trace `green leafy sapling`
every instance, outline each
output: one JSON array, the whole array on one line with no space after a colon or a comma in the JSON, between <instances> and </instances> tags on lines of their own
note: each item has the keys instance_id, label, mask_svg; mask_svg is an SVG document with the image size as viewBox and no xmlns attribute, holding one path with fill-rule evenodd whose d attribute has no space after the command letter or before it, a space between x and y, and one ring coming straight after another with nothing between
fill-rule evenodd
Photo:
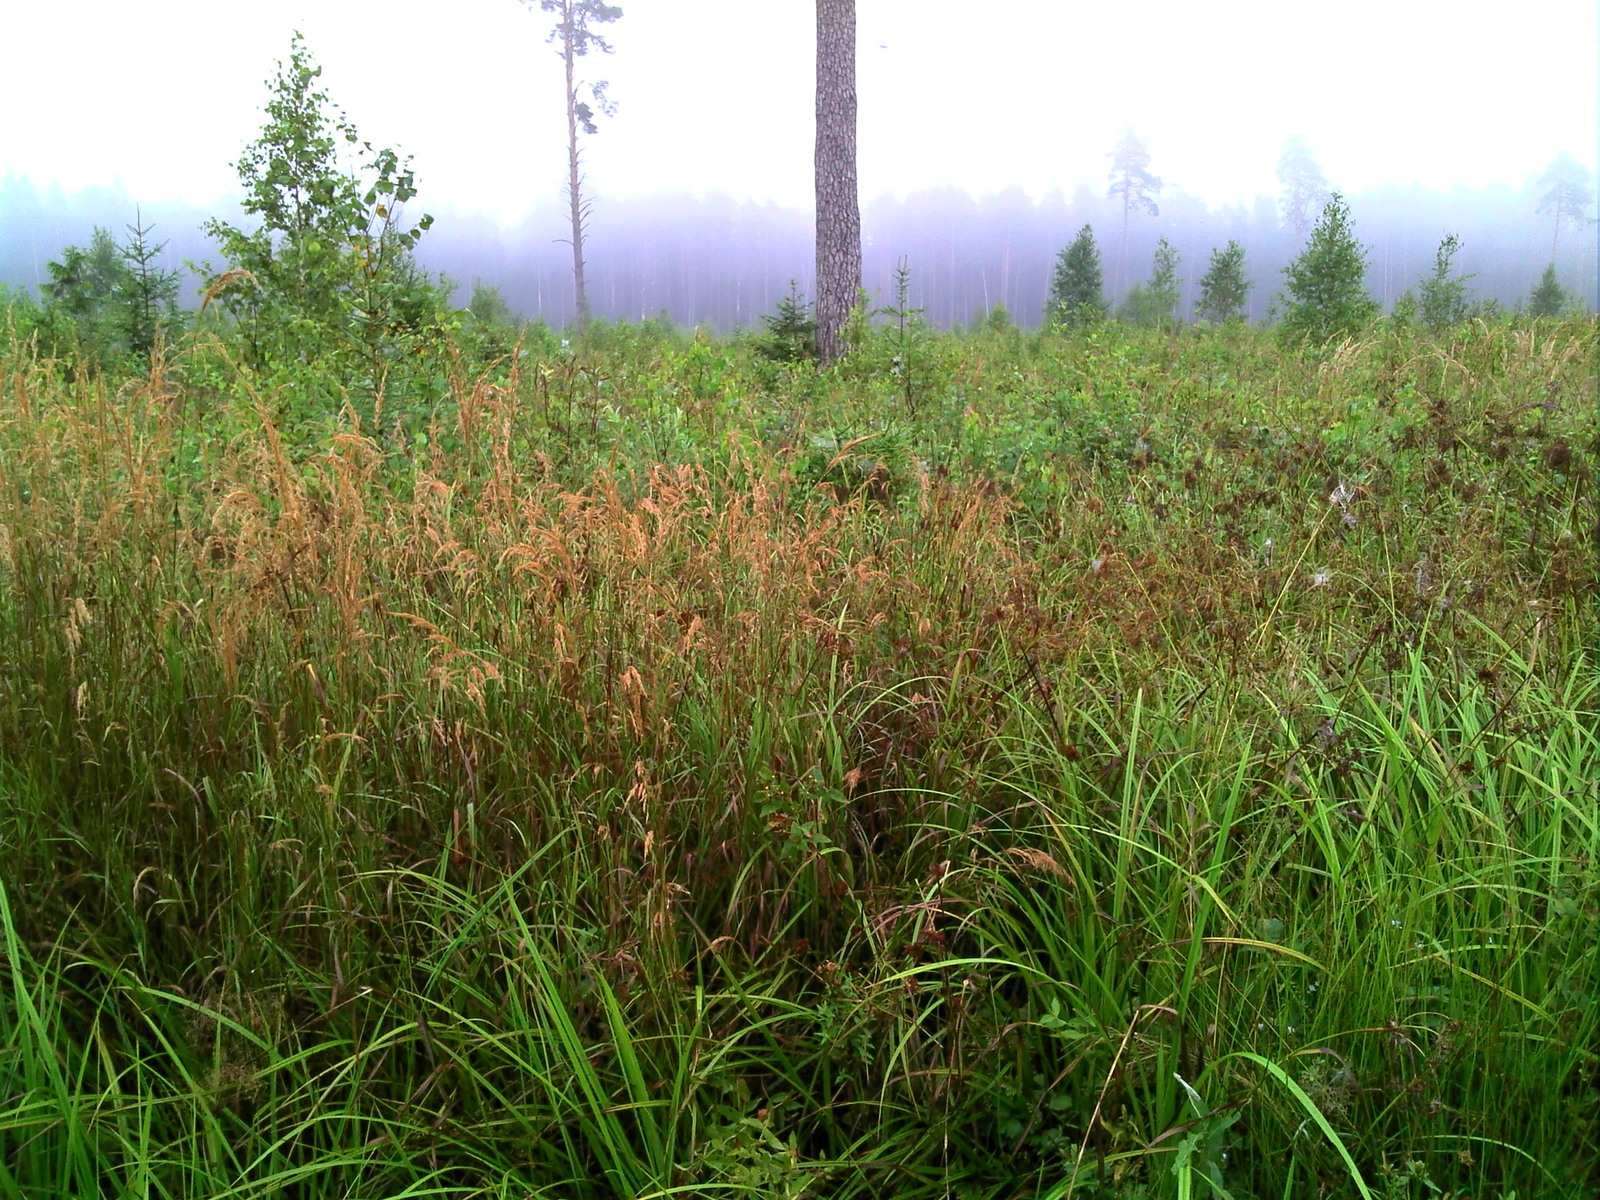
<instances>
[{"instance_id":1,"label":"green leafy sapling","mask_svg":"<svg viewBox=\"0 0 1600 1200\"><path fill-rule=\"evenodd\" d=\"M1168 328L1176 323L1175 310L1180 296L1176 272L1181 258L1180 252L1165 238L1160 238L1156 249L1150 279L1131 288L1118 307L1118 317L1131 324L1146 327Z\"/></svg>"},{"instance_id":2,"label":"green leafy sapling","mask_svg":"<svg viewBox=\"0 0 1600 1200\"><path fill-rule=\"evenodd\" d=\"M1225 248L1213 248L1207 270L1199 282L1200 293L1195 312L1196 319L1220 324L1241 319L1250 286L1245 270L1244 249L1237 240L1230 240Z\"/></svg>"},{"instance_id":3,"label":"green leafy sapling","mask_svg":"<svg viewBox=\"0 0 1600 1200\"><path fill-rule=\"evenodd\" d=\"M1460 250L1460 238L1450 233L1441 242L1437 250L1433 274L1422 280L1418 287L1417 314L1423 325L1436 334L1447 332L1468 316L1467 282L1472 275L1452 275L1454 257Z\"/></svg>"},{"instance_id":4,"label":"green leafy sapling","mask_svg":"<svg viewBox=\"0 0 1600 1200\"><path fill-rule=\"evenodd\" d=\"M1306 341L1317 344L1356 333L1376 317L1380 308L1365 289L1366 251L1354 237L1348 208L1340 195L1336 192L1324 207L1304 251L1285 269L1288 294L1280 328L1286 342Z\"/></svg>"},{"instance_id":5,"label":"green leafy sapling","mask_svg":"<svg viewBox=\"0 0 1600 1200\"><path fill-rule=\"evenodd\" d=\"M274 361L365 367L367 385L376 390L398 349L435 321L443 301L411 257L413 248L433 222L429 215L408 226L402 219L403 206L417 194L410 162L390 148L375 149L362 139L318 83L322 72L296 33L287 63L279 62L260 136L247 146L236 166L244 192L243 209L258 222L252 230L214 218L204 228L218 243L230 268L207 289L242 325L249 362L258 368ZM352 171L344 159L353 154L358 166Z\"/></svg>"}]
</instances>

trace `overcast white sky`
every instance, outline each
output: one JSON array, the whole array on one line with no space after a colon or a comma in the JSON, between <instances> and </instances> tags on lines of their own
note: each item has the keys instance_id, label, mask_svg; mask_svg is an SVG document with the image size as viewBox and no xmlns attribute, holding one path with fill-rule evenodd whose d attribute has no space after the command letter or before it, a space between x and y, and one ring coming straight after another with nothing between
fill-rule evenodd
<instances>
[{"instance_id":1,"label":"overcast white sky","mask_svg":"<svg viewBox=\"0 0 1600 1200\"><path fill-rule=\"evenodd\" d=\"M1058 0L858 0L862 198L951 184L979 194L1019 185L1035 195L1084 180L1103 190L1109 151L1126 125L1148 139L1155 174L1214 203L1277 193L1273 170L1285 139L1302 133L1334 185L1354 192L1377 184L1521 185L1563 150L1594 169L1597 138L1597 25L1595 0L1339 0L1147 0L1096 4ZM279 2L222 0L8 4L4 123L0 123L0 170L69 189L120 182L134 200L212 204L237 190L232 164L259 129L267 79L298 28L325 69L323 83L368 140L413 154L423 207L481 210L509 223L561 189L565 163L560 63L544 41L550 18L513 0ZM809 206L814 36L813 0L623 0L613 56L584 63L622 107L587 144L587 172L596 196L694 190Z\"/></svg>"}]
</instances>

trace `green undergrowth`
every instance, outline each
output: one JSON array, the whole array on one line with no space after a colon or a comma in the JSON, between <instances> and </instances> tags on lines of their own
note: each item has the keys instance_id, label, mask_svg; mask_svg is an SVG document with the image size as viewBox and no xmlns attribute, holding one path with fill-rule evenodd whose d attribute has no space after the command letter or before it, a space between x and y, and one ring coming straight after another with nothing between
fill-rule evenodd
<instances>
[{"instance_id":1,"label":"green undergrowth","mask_svg":"<svg viewBox=\"0 0 1600 1200\"><path fill-rule=\"evenodd\" d=\"M1470 325L1441 341L1393 330L1312 355L1253 331L920 334L914 356L876 332L832 373L664 329L602 327L575 349L552 338L491 360L457 347L427 403L349 394L341 411L314 410L289 378L254 376L215 338L175 347L137 380L83 373L14 338L0 361L0 1197L481 1197L1590 1197L1600 1180L1600 921L1592 322Z\"/></svg>"}]
</instances>

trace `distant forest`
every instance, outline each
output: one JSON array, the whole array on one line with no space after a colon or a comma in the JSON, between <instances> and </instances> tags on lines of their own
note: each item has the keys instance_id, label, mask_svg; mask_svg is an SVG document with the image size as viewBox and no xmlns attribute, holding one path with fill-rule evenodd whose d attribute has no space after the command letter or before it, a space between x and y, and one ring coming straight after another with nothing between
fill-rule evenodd
<instances>
[{"instance_id":1,"label":"distant forest","mask_svg":"<svg viewBox=\"0 0 1600 1200\"><path fill-rule=\"evenodd\" d=\"M1113 302L1149 275L1156 242L1163 236L1181 251L1179 316L1188 318L1211 251L1236 238L1243 246L1252 287L1247 306L1251 320L1265 320L1299 246L1273 198L1214 208L1173 188L1161 195L1158 216L1135 211L1124 230L1121 203L1087 186L1034 199L1016 187L979 198L952 187L872 200L863 204L864 285L880 303L890 300L895 267L903 259L910 271L910 300L934 326L962 326L1000 305L1022 326L1041 322L1054 258L1084 223L1092 224L1103 257L1106 295ZM810 210L740 201L721 195L611 199L597 191L588 244L590 300L598 317L634 320L666 314L676 323L728 330L756 327L789 290L791 279L810 295L813 227ZM1368 248L1368 290L1387 307L1431 271L1441 237L1455 233L1463 243L1455 269L1469 275L1470 298L1514 309L1524 304L1555 250L1558 278L1567 290L1598 309L1595 227L1556 230L1550 213L1539 213L1539 188L1528 186L1441 191L1393 187L1347 195L1356 236ZM457 303L465 307L475 281L496 287L515 313L563 327L572 317L573 290L564 201L552 196L514 227L503 228L484 216L427 206L425 189L413 209L434 211L437 223L417 251L421 264L458 284ZM42 193L24 178L8 174L0 184L0 284L32 289L47 277L46 264L69 245L86 245L96 224L119 236L135 219L136 199L113 189ZM138 209L170 267L222 258L199 230L207 216L239 217L238 210L145 205ZM196 278L185 299L193 304L201 284Z\"/></svg>"}]
</instances>

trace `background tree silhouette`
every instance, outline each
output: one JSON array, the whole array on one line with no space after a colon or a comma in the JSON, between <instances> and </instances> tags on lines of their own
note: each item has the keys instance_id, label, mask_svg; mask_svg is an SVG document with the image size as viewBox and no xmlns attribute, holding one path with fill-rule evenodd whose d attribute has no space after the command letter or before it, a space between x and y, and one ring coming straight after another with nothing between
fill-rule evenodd
<instances>
[{"instance_id":1,"label":"background tree silhouette","mask_svg":"<svg viewBox=\"0 0 1600 1200\"><path fill-rule=\"evenodd\" d=\"M1567 154L1563 153L1553 160L1536 182L1542 190L1537 212L1553 214L1551 261L1556 262L1559 236L1563 224L1581 228L1593 223L1588 215L1594 199L1592 178L1588 170Z\"/></svg>"},{"instance_id":2,"label":"background tree silhouette","mask_svg":"<svg viewBox=\"0 0 1600 1200\"><path fill-rule=\"evenodd\" d=\"M1288 140L1280 157L1276 174L1282 188L1280 203L1285 224L1294 230L1297 245L1303 239L1313 220L1313 215L1323 208L1330 196L1327 180L1314 158L1304 138L1297 134Z\"/></svg>"},{"instance_id":3,"label":"background tree silhouette","mask_svg":"<svg viewBox=\"0 0 1600 1200\"><path fill-rule=\"evenodd\" d=\"M593 52L610 54L614 47L592 27L617 21L623 14L622 9L599 0L538 0L540 10L556 15L556 22L546 41L557 45L557 53L564 65L568 152L567 192L570 218L576 323L581 331L590 318L584 245L590 208L582 196L580 132L592 135L598 131L594 119L596 111L613 116L617 107L606 98L607 81L586 82L577 78L576 60ZM589 101L579 98L587 90ZM522 0L530 6L534 0Z\"/></svg>"},{"instance_id":4,"label":"background tree silhouette","mask_svg":"<svg viewBox=\"0 0 1600 1200\"><path fill-rule=\"evenodd\" d=\"M1148 170L1151 158L1145 143L1130 128L1125 131L1115 150L1110 153L1114 160L1110 176L1109 198L1121 200L1122 216L1122 229L1119 257L1117 286L1120 291L1126 284L1129 215L1133 207L1141 208L1153 217L1160 213L1156 198L1164 186L1164 181Z\"/></svg>"}]
</instances>

